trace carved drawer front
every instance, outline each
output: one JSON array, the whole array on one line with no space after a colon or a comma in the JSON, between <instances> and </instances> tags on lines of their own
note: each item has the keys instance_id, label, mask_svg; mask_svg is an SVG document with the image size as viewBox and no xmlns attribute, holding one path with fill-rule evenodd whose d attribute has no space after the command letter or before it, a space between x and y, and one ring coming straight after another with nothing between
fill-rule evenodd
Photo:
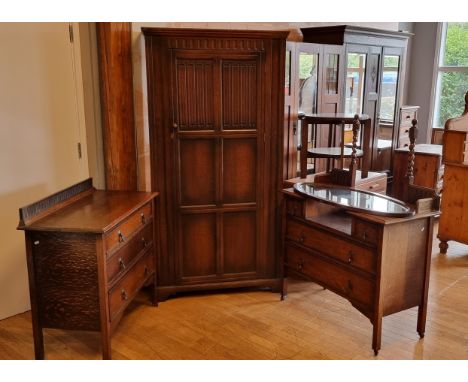
<instances>
[{"instance_id":1,"label":"carved drawer front","mask_svg":"<svg viewBox=\"0 0 468 382\"><path fill-rule=\"evenodd\" d=\"M150 202L142 207L121 223L115 228L107 234L106 233L105 239L107 254L112 252L121 246L125 245L136 231L146 224L152 216L152 206Z\"/></svg>"},{"instance_id":2,"label":"carved drawer front","mask_svg":"<svg viewBox=\"0 0 468 382\"><path fill-rule=\"evenodd\" d=\"M128 272L109 292L109 312L112 321L126 307L135 296L138 291L143 285L150 275L154 274L154 258L152 250L148 250L144 256L138 260L138 261Z\"/></svg>"},{"instance_id":3,"label":"carved drawer front","mask_svg":"<svg viewBox=\"0 0 468 382\"><path fill-rule=\"evenodd\" d=\"M107 260L107 280L110 282L118 278L130 268L138 255L142 251L150 247L153 242L153 226L151 222L130 239L127 244L122 247Z\"/></svg>"},{"instance_id":4,"label":"carved drawer front","mask_svg":"<svg viewBox=\"0 0 468 382\"><path fill-rule=\"evenodd\" d=\"M352 228L352 236L360 240L373 244L377 245L379 238L379 229L375 226L359 219L353 217Z\"/></svg>"},{"instance_id":5,"label":"carved drawer front","mask_svg":"<svg viewBox=\"0 0 468 382\"><path fill-rule=\"evenodd\" d=\"M345 264L361 269L370 273L375 273L375 257L374 252L371 248L363 247L340 238L335 235L321 231L295 221L288 219L286 231L288 239L338 260Z\"/></svg>"},{"instance_id":6,"label":"carved drawer front","mask_svg":"<svg viewBox=\"0 0 468 382\"><path fill-rule=\"evenodd\" d=\"M344 268L322 259L320 257L307 252L307 251L291 245L286 245L286 267L308 277L331 290L365 307L370 310L373 305L374 297L374 284L372 280L360 276Z\"/></svg>"},{"instance_id":7,"label":"carved drawer front","mask_svg":"<svg viewBox=\"0 0 468 382\"><path fill-rule=\"evenodd\" d=\"M286 198L286 212L288 215L300 217L304 217L304 203L296 200L292 200L288 198L287 200Z\"/></svg>"}]
</instances>

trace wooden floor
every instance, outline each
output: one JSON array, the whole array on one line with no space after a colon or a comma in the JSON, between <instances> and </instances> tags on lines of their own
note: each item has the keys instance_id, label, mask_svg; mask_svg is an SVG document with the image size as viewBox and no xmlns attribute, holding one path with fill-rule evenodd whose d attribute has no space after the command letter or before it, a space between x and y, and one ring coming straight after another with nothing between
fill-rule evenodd
<instances>
[{"instance_id":1,"label":"wooden floor","mask_svg":"<svg viewBox=\"0 0 468 382\"><path fill-rule=\"evenodd\" d=\"M371 323L345 300L313 283L291 281L288 298L281 303L278 294L259 291L244 291L187 295L171 299L154 308L147 304L147 295L144 291L131 306L122 320L112 341L113 359L402 359L468 359L468 247L451 242L447 256L438 253L438 241L434 240L426 337L420 341L416 331L417 308L384 318L381 350L378 357L374 357L371 347ZM100 359L98 334L45 329L45 349L47 359ZM0 321L0 359L33 359L33 349L30 312Z\"/></svg>"}]
</instances>

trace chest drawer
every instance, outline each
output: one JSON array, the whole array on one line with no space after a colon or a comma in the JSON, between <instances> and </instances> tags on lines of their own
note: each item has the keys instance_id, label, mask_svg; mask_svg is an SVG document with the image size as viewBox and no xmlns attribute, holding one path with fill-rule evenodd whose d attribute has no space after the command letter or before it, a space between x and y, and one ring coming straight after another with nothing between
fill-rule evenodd
<instances>
[{"instance_id":1,"label":"chest drawer","mask_svg":"<svg viewBox=\"0 0 468 382\"><path fill-rule=\"evenodd\" d=\"M371 244L377 245L379 238L379 234L380 230L375 226L359 219L353 217L352 228L352 236L353 236L360 240L367 242Z\"/></svg>"},{"instance_id":2,"label":"chest drawer","mask_svg":"<svg viewBox=\"0 0 468 382\"><path fill-rule=\"evenodd\" d=\"M105 241L107 253L110 253L126 243L134 233L144 225L152 216L152 204L148 203L142 207L126 219L120 224L111 231L105 236Z\"/></svg>"},{"instance_id":3,"label":"chest drawer","mask_svg":"<svg viewBox=\"0 0 468 382\"><path fill-rule=\"evenodd\" d=\"M302 202L295 200L287 199L286 202L286 212L288 215L300 217L304 217L304 205Z\"/></svg>"},{"instance_id":4,"label":"chest drawer","mask_svg":"<svg viewBox=\"0 0 468 382\"><path fill-rule=\"evenodd\" d=\"M154 273L154 257L153 252L150 247L146 254L136 262L128 272L109 292L109 309L110 319L113 320L128 304L133 298L149 276Z\"/></svg>"},{"instance_id":5,"label":"chest drawer","mask_svg":"<svg viewBox=\"0 0 468 382\"><path fill-rule=\"evenodd\" d=\"M372 249L364 246L360 246L351 242L338 238L331 234L300 223L291 219L287 220L286 234L288 239L338 260L353 267L355 267L370 273L375 273L375 267L376 257Z\"/></svg>"},{"instance_id":6,"label":"chest drawer","mask_svg":"<svg viewBox=\"0 0 468 382\"><path fill-rule=\"evenodd\" d=\"M124 273L133 262L139 253L148 247L153 244L153 224L150 223L131 238L126 245L122 247L107 260L107 280L110 282Z\"/></svg>"},{"instance_id":7,"label":"chest drawer","mask_svg":"<svg viewBox=\"0 0 468 382\"><path fill-rule=\"evenodd\" d=\"M374 297L374 284L372 280L360 276L343 268L326 261L295 246L291 245L286 245L286 266L291 269L313 280L335 292L353 301L356 301L370 310L373 305Z\"/></svg>"}]
</instances>

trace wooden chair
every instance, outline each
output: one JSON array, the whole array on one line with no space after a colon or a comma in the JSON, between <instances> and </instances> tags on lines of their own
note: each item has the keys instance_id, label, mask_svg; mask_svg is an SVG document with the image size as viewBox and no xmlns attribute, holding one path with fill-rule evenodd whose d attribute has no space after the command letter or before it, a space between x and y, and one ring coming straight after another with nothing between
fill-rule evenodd
<instances>
[{"instance_id":1,"label":"wooden chair","mask_svg":"<svg viewBox=\"0 0 468 382\"><path fill-rule=\"evenodd\" d=\"M406 176L407 180L407 198L406 202L414 205L417 212L420 212L440 209L440 195L434 189L414 184L414 174L415 152L415 143L418 133L417 120L413 118L411 127L409 130L409 136L410 142L408 160L408 168Z\"/></svg>"},{"instance_id":2,"label":"wooden chair","mask_svg":"<svg viewBox=\"0 0 468 382\"><path fill-rule=\"evenodd\" d=\"M301 125L300 171L300 177L304 179L307 175L307 158L325 158L331 161L338 160L340 168L332 168L329 164L325 174L327 181L331 179L332 183L348 187L354 187L356 182L356 175L358 164L357 159L363 156L362 174L361 178L367 178L369 166L369 149L366 153L365 147L369 147L370 137L370 118L366 115L334 114L317 114L313 115L300 115ZM310 149L307 146L309 131L309 126L315 127L318 125L329 125L329 131L328 144L331 146L336 140L337 128L341 128L340 147L318 147ZM352 124L353 130L352 147L345 147L344 138L344 132L346 124ZM358 134L361 129L362 135L361 144L362 150L357 148L357 144ZM345 158L350 160L349 170L344 168ZM318 180L322 174L318 174L314 179Z\"/></svg>"}]
</instances>

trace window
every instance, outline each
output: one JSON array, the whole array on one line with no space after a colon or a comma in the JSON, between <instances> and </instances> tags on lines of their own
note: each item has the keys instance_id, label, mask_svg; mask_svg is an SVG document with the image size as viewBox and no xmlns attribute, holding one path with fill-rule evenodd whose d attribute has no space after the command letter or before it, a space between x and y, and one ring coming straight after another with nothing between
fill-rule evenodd
<instances>
[{"instance_id":1,"label":"window","mask_svg":"<svg viewBox=\"0 0 468 382\"><path fill-rule=\"evenodd\" d=\"M433 127L443 127L447 119L460 116L464 109L464 95L468 90L468 23L455 22L453 23L443 23L441 32L440 47L437 71L437 84L434 108L433 123Z\"/></svg>"}]
</instances>

